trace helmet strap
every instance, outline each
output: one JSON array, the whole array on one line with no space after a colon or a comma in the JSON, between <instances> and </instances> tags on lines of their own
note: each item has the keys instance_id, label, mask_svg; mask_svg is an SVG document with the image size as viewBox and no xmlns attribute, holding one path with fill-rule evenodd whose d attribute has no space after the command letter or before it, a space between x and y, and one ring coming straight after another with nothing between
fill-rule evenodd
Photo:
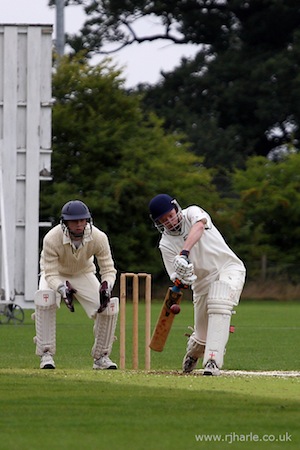
<instances>
[{"instance_id":1,"label":"helmet strap","mask_svg":"<svg viewBox=\"0 0 300 450\"><path fill-rule=\"evenodd\" d=\"M70 237L73 238L71 237L77 238L81 237L81 239L84 235L84 231L80 233L75 233L70 231L70 229L68 229Z\"/></svg>"}]
</instances>

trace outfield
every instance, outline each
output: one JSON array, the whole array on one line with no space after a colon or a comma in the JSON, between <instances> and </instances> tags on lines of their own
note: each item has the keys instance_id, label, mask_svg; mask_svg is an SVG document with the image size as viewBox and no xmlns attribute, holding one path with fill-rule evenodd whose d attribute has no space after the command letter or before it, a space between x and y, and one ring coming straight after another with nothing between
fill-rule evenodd
<instances>
[{"instance_id":1,"label":"outfield","mask_svg":"<svg viewBox=\"0 0 300 450\"><path fill-rule=\"evenodd\" d=\"M143 371L143 305L140 306L140 371L131 371L131 353L127 347L127 370L93 372L91 368L92 322L86 318L79 305L73 315L64 306L57 313L57 354L55 358L57 369L53 371L38 370L38 359L34 354L33 336L34 326L30 318L31 311L26 311L24 325L0 325L0 348L1 352L0 373L1 405L0 414L1 450L46 450L50 449L129 450L252 449L297 449L300 444L300 366L299 357L300 335L300 302L244 301L239 306L232 321L236 329L229 342L223 375L219 377L203 377L199 371L192 375L182 375L180 370L187 339L184 335L192 323L192 305L184 300L181 312L175 319L173 329L163 353L152 353L151 372ZM265 375L234 375L233 371L287 371L276 376ZM155 322L161 306L154 302L152 309L152 328ZM129 303L127 315L127 339L131 334L131 306ZM114 347L112 358L118 363L118 340Z\"/></svg>"}]
</instances>

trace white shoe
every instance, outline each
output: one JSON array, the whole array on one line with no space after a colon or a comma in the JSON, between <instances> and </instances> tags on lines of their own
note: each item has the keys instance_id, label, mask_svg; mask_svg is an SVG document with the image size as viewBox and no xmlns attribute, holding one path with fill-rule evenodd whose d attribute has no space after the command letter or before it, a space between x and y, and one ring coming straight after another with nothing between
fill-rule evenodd
<instances>
[{"instance_id":1,"label":"white shoe","mask_svg":"<svg viewBox=\"0 0 300 450\"><path fill-rule=\"evenodd\" d=\"M185 355L182 366L183 373L189 373L193 371L196 367L198 362L198 358L193 357L188 355Z\"/></svg>"},{"instance_id":2,"label":"white shoe","mask_svg":"<svg viewBox=\"0 0 300 450\"><path fill-rule=\"evenodd\" d=\"M43 369L55 369L55 364L52 356L49 352L45 352L41 357L40 368Z\"/></svg>"},{"instance_id":3,"label":"white shoe","mask_svg":"<svg viewBox=\"0 0 300 450\"><path fill-rule=\"evenodd\" d=\"M108 355L101 355L99 359L95 360L97 359L94 360L93 369L104 370L117 369L117 364L116 364L113 362L111 360Z\"/></svg>"},{"instance_id":4,"label":"white shoe","mask_svg":"<svg viewBox=\"0 0 300 450\"><path fill-rule=\"evenodd\" d=\"M204 370L203 375L210 376L218 376L220 375L220 371L216 363L213 359L210 359L206 364Z\"/></svg>"}]
</instances>

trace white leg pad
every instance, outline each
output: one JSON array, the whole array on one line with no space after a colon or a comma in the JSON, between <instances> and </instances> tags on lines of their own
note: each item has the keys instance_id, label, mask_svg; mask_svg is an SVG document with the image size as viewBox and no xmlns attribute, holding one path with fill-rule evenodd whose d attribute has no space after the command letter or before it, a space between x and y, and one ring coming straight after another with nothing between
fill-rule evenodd
<instances>
[{"instance_id":1,"label":"white leg pad","mask_svg":"<svg viewBox=\"0 0 300 450\"><path fill-rule=\"evenodd\" d=\"M107 355L109 356L112 350L112 346L115 339L115 332L119 310L119 297L112 297L106 309L102 313L98 313L95 320L94 329L94 335L95 339L94 344L92 350L92 355L94 359L99 359L103 355Z\"/></svg>"},{"instance_id":2,"label":"white leg pad","mask_svg":"<svg viewBox=\"0 0 300 450\"><path fill-rule=\"evenodd\" d=\"M35 322L36 334L34 341L36 344L36 354L41 357L45 352L49 351L53 356L56 351L56 296L53 290L37 290L34 297L35 305Z\"/></svg>"},{"instance_id":3,"label":"white leg pad","mask_svg":"<svg viewBox=\"0 0 300 450\"><path fill-rule=\"evenodd\" d=\"M203 361L203 367L209 359L213 359L219 368L222 368L225 351L229 336L229 330L232 312L233 308L236 304L235 299L235 291L233 291L228 283L223 281L216 281L211 285L207 299L208 324L206 346Z\"/></svg>"}]
</instances>

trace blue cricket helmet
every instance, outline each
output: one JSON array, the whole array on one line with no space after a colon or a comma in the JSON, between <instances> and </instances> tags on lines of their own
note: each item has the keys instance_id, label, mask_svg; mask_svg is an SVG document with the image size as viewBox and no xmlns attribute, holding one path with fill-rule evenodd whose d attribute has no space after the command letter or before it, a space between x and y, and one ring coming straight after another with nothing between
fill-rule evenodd
<instances>
[{"instance_id":1,"label":"blue cricket helmet","mask_svg":"<svg viewBox=\"0 0 300 450\"><path fill-rule=\"evenodd\" d=\"M159 232L168 234L173 235L181 235L183 228L182 226L183 222L183 216L181 208L177 201L168 194L159 194L150 200L149 207L150 217ZM174 209L176 211L177 223L170 222L169 220L164 221L164 223L160 223L160 218Z\"/></svg>"},{"instance_id":2,"label":"blue cricket helmet","mask_svg":"<svg viewBox=\"0 0 300 450\"><path fill-rule=\"evenodd\" d=\"M152 220L156 221L160 219L163 215L169 212L176 207L174 203L174 200L170 195L166 194L159 194L153 198L152 199L149 204L149 209Z\"/></svg>"},{"instance_id":3,"label":"blue cricket helmet","mask_svg":"<svg viewBox=\"0 0 300 450\"><path fill-rule=\"evenodd\" d=\"M86 204L79 200L73 200L68 202L62 207L61 216L61 221L76 220L87 219L89 222L91 218L91 214Z\"/></svg>"}]
</instances>

